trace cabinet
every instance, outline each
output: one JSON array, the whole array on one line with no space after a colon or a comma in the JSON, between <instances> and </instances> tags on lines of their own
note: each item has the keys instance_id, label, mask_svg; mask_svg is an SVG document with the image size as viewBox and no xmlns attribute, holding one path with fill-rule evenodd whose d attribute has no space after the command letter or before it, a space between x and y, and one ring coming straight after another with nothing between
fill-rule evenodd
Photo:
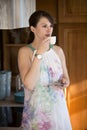
<instances>
[{"instance_id":1,"label":"cabinet","mask_svg":"<svg viewBox=\"0 0 87 130\"><path fill-rule=\"evenodd\" d=\"M16 89L15 88L15 84L16 86L15 81L16 75L19 73L18 68L18 64L17 60L18 52L19 48L26 45L28 36L29 31L28 33L28 28L23 28L21 29L7 30L3 30L3 69L6 70L11 70L12 72L12 90Z\"/></svg>"},{"instance_id":2,"label":"cabinet","mask_svg":"<svg viewBox=\"0 0 87 130\"><path fill-rule=\"evenodd\" d=\"M68 67L70 79L70 85L67 89L67 94L66 96L70 114L73 130L83 130L87 129L87 121L86 123L87 117L87 77L87 59L86 61L87 53L87 42L86 44L87 38L87 1L83 0L63 0L59 0L58 3L58 14L59 18L58 31L59 44L63 49L65 53Z\"/></svg>"},{"instance_id":3,"label":"cabinet","mask_svg":"<svg viewBox=\"0 0 87 130\"><path fill-rule=\"evenodd\" d=\"M0 100L0 107L8 107L12 108L12 110L16 109L20 109L23 108L23 104L16 103L14 99L14 94L16 87L16 76L17 76L19 72L18 69L18 65L17 61L18 51L20 47L27 45L26 43L27 43L28 32L28 28L23 28L21 29L8 30L4 30L2 31L3 39L3 70L11 70L12 72L12 76L11 91L11 96L7 98L4 100ZM18 130L21 128L17 127L12 127L15 125L17 124L14 124L14 125L10 127L0 127L0 130ZM16 117L16 113L15 116L13 116L14 114L13 112L12 114L13 118Z\"/></svg>"},{"instance_id":4,"label":"cabinet","mask_svg":"<svg viewBox=\"0 0 87 130\"><path fill-rule=\"evenodd\" d=\"M16 111L17 109L22 110L23 109L23 104L20 103L16 103L14 99L14 94L12 93L11 96L5 99L5 100L0 100L0 107L2 107L5 108L5 110L7 110L6 108L8 107L11 108L8 110L9 116L8 119L13 121L12 122L11 125L9 125L9 127L4 127L4 126L3 127L0 127L0 130L19 130L20 129L19 126L18 126L20 122L19 121L21 120L22 114L21 111L19 112ZM20 119L13 119L14 117L20 118ZM10 115L11 114L11 112L14 112L14 113L12 113L12 115ZM10 117L13 116L12 119ZM7 114L7 113L4 113L4 114ZM11 109L12 111L10 112ZM14 124L15 122L16 124ZM21 117L18 116L21 116ZM14 115L16 115L14 116ZM1 122L0 123L1 124ZM5 111L6 112L6 111ZM7 119L7 118L6 118ZM0 119L1 120L1 119ZM5 120L4 121L5 121Z\"/></svg>"},{"instance_id":5,"label":"cabinet","mask_svg":"<svg viewBox=\"0 0 87 130\"><path fill-rule=\"evenodd\" d=\"M5 127L6 128L0 127L0 130L20 130L20 128L15 128L13 127L14 128L7 127L9 128Z\"/></svg>"}]
</instances>

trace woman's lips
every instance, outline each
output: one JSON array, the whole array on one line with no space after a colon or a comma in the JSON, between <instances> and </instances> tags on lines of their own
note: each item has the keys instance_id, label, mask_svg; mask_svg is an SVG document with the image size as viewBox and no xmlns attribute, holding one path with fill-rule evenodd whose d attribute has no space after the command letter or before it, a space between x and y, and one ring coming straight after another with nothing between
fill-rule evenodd
<instances>
[{"instance_id":1,"label":"woman's lips","mask_svg":"<svg viewBox=\"0 0 87 130\"><path fill-rule=\"evenodd\" d=\"M49 37L50 37L50 34L47 34L44 36Z\"/></svg>"}]
</instances>

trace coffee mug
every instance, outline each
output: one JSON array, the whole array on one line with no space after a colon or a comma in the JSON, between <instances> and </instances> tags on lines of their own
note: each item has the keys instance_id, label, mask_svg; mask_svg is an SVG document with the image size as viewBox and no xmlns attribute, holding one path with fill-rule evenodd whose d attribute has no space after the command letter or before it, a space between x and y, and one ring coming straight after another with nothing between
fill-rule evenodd
<instances>
[{"instance_id":1,"label":"coffee mug","mask_svg":"<svg viewBox=\"0 0 87 130\"><path fill-rule=\"evenodd\" d=\"M50 44L54 45L56 42L56 36L51 36L50 39Z\"/></svg>"}]
</instances>

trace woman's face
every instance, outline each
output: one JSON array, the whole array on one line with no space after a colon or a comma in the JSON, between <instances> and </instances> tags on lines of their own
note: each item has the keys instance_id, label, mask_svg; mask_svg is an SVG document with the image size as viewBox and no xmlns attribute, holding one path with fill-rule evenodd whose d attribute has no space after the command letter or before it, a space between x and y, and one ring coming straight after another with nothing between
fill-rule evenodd
<instances>
[{"instance_id":1,"label":"woman's face","mask_svg":"<svg viewBox=\"0 0 87 130\"><path fill-rule=\"evenodd\" d=\"M35 38L39 38L39 40L42 40L46 38L47 37L51 36L53 31L53 26L49 21L47 18L43 17L41 18L40 19L36 27L31 27L31 29L35 36Z\"/></svg>"}]
</instances>

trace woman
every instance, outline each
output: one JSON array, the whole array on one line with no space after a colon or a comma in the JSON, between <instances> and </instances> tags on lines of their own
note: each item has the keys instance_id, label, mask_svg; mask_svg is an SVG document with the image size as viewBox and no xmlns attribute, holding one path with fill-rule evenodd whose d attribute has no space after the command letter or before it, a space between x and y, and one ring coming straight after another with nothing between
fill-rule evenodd
<instances>
[{"instance_id":1,"label":"woman","mask_svg":"<svg viewBox=\"0 0 87 130\"><path fill-rule=\"evenodd\" d=\"M63 90L63 88L69 86L69 78L66 66L65 57L62 49L58 46L53 46L53 48L50 48L50 38L52 35L54 22L52 17L47 12L43 11L36 11L31 15L29 20L30 30L30 34L29 38L28 45L23 47L19 50L18 59L18 63L20 75L23 83L25 87L24 90L25 94L24 105L22 123L23 130L71 130L71 126L68 112L64 95Z\"/></svg>"}]
</instances>

